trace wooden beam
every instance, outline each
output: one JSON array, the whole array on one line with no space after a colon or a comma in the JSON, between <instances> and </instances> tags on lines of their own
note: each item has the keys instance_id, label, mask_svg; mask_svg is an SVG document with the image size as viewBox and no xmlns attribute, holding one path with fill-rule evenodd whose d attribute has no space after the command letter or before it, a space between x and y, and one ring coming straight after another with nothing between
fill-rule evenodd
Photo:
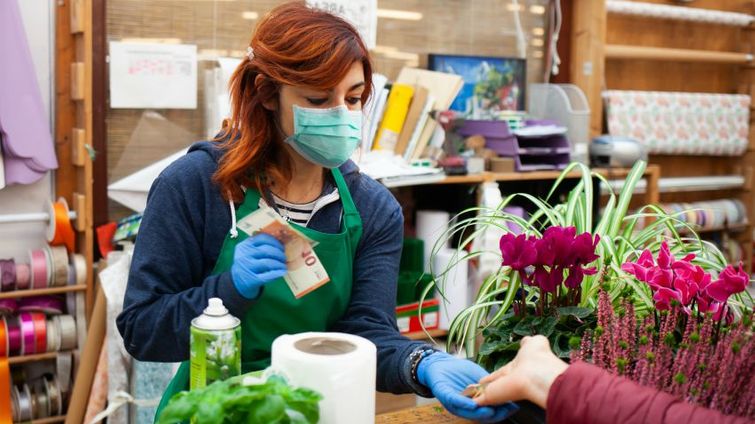
<instances>
[{"instance_id":1,"label":"wooden beam","mask_svg":"<svg viewBox=\"0 0 755 424\"><path fill-rule=\"evenodd\" d=\"M746 64L752 62L753 56L748 53L711 51L707 50L697 50L655 47L641 46L617 45L605 45L605 57L608 59L628 59L670 61L733 64Z\"/></svg>"},{"instance_id":2,"label":"wooden beam","mask_svg":"<svg viewBox=\"0 0 755 424\"><path fill-rule=\"evenodd\" d=\"M605 2L598 0L574 0L572 4L571 57L570 70L572 81L586 94L591 112L590 127L590 138L602 134L602 101L601 94L604 82L604 69L605 65L604 48L606 29L606 15Z\"/></svg>"},{"instance_id":3,"label":"wooden beam","mask_svg":"<svg viewBox=\"0 0 755 424\"><path fill-rule=\"evenodd\" d=\"M92 224L94 228L109 222L109 216L107 190L108 181L107 154L107 70L106 57L107 53L106 8L106 0L92 1L92 56L93 60L92 69L92 119L93 123L92 132L92 146L96 154L96 159L93 163L92 177L93 181L92 193L93 203L93 217ZM99 256L96 249L95 258Z\"/></svg>"}]
</instances>

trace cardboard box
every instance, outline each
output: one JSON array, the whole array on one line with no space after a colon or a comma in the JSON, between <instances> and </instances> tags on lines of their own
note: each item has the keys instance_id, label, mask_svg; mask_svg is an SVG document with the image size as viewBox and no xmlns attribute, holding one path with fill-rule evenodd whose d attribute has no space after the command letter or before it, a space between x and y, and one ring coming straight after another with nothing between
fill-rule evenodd
<instances>
[{"instance_id":1,"label":"cardboard box","mask_svg":"<svg viewBox=\"0 0 755 424\"><path fill-rule=\"evenodd\" d=\"M438 329L440 320L439 301L436 299L427 299L422 304L422 322L418 314L420 307L420 302L397 306L396 311L397 320L399 331L403 334L418 332L422 331L422 323L424 323L424 329L429 330Z\"/></svg>"}]
</instances>

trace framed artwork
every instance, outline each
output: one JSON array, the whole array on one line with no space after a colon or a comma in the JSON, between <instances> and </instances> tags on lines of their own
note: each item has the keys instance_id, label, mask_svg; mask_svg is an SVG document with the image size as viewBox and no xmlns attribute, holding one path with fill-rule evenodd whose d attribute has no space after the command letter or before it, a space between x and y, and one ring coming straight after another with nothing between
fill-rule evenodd
<instances>
[{"instance_id":1,"label":"framed artwork","mask_svg":"<svg viewBox=\"0 0 755 424\"><path fill-rule=\"evenodd\" d=\"M521 58L452 55L442 54L429 54L428 66L430 70L455 74L461 76L464 82L462 89L452 104L450 109L464 113L469 116L480 117L490 116L505 111L525 111L526 87L526 60Z\"/></svg>"}]
</instances>

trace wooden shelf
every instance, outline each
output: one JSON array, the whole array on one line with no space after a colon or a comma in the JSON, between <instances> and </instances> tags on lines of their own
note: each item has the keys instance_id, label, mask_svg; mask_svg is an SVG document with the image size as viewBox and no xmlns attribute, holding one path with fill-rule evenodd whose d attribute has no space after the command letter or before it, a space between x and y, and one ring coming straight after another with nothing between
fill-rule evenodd
<instances>
[{"instance_id":1,"label":"wooden shelf","mask_svg":"<svg viewBox=\"0 0 755 424\"><path fill-rule=\"evenodd\" d=\"M13 356L8 358L9 365L13 365L46 360L55 359L59 353L71 352L69 351L62 351L58 352L49 352L38 354L27 355L19 356Z\"/></svg>"},{"instance_id":2,"label":"wooden shelf","mask_svg":"<svg viewBox=\"0 0 755 424\"><path fill-rule=\"evenodd\" d=\"M59 416L51 417L41 419L33 420L30 422L33 424L51 424L60 423L64 422L66 417L63 415Z\"/></svg>"},{"instance_id":3,"label":"wooden shelf","mask_svg":"<svg viewBox=\"0 0 755 424\"><path fill-rule=\"evenodd\" d=\"M694 230L699 234L703 233L726 232L741 232L746 230L751 226L747 223L740 224L735 224L731 225L714 227L706 228L699 228Z\"/></svg>"},{"instance_id":4,"label":"wooden shelf","mask_svg":"<svg viewBox=\"0 0 755 424\"><path fill-rule=\"evenodd\" d=\"M20 290L5 292L0 293L0 299L16 298L21 297L26 297L57 294L72 292L87 291L87 286L83 284L81 285L76 285L42 289Z\"/></svg>"},{"instance_id":5,"label":"wooden shelf","mask_svg":"<svg viewBox=\"0 0 755 424\"><path fill-rule=\"evenodd\" d=\"M448 335L448 330L436 329L434 330L428 330L427 332L421 331L410 333L402 334L412 340L423 340L431 338L435 338L444 337Z\"/></svg>"},{"instance_id":6,"label":"wooden shelf","mask_svg":"<svg viewBox=\"0 0 755 424\"><path fill-rule=\"evenodd\" d=\"M620 45L610 45L605 45L605 57L608 59L635 59L648 60L707 63L742 64L752 63L753 59L753 55L747 53L731 52L725 52L705 50L697 50L655 47Z\"/></svg>"},{"instance_id":7,"label":"wooden shelf","mask_svg":"<svg viewBox=\"0 0 755 424\"><path fill-rule=\"evenodd\" d=\"M562 171L555 170L551 171L540 171L499 173L486 172L479 174L471 175L447 176L444 180L425 184L476 184L485 182L500 181L521 181L544 180L555 180L561 175ZM626 177L631 170L627 168L614 169L594 168L590 170L607 178L619 178ZM565 177L571 179L581 177L582 173L579 171L572 171ZM656 172L657 165L648 165L645 175Z\"/></svg>"}]
</instances>

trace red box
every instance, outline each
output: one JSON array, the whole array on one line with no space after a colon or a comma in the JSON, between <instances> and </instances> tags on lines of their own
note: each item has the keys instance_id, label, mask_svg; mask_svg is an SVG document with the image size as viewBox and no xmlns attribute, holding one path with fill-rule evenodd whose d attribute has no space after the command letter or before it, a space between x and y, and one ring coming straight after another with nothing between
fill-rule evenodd
<instances>
[{"instance_id":1,"label":"red box","mask_svg":"<svg viewBox=\"0 0 755 424\"><path fill-rule=\"evenodd\" d=\"M420 307L420 302L397 306L396 310L396 314L399 331L403 334L418 332L423 331L421 323L424 323L424 330L431 330L439 328L439 303L438 299L430 299L422 302L422 322L418 314Z\"/></svg>"}]
</instances>

